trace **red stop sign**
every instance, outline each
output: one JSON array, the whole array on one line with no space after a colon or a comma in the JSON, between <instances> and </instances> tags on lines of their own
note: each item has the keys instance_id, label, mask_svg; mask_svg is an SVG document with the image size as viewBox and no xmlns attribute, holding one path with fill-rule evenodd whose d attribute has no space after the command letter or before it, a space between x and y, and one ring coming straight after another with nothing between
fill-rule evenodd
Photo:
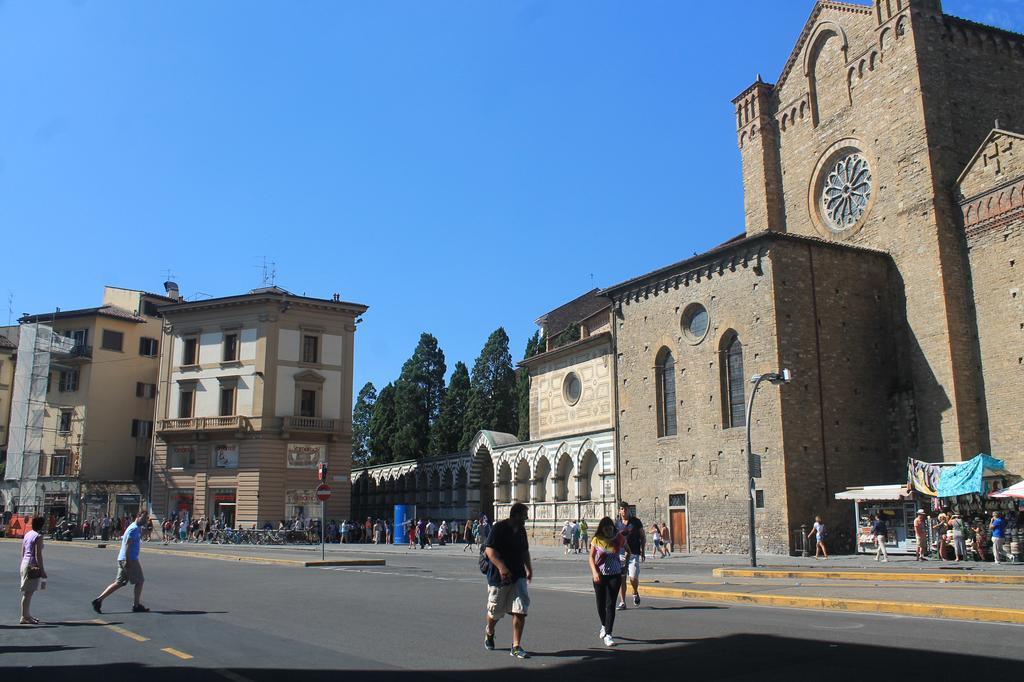
<instances>
[{"instance_id":1,"label":"red stop sign","mask_svg":"<svg viewBox=\"0 0 1024 682\"><path fill-rule=\"evenodd\" d=\"M329 498L331 496L332 492L329 486L325 484L320 484L316 490L316 495L318 499L322 502L326 502Z\"/></svg>"}]
</instances>

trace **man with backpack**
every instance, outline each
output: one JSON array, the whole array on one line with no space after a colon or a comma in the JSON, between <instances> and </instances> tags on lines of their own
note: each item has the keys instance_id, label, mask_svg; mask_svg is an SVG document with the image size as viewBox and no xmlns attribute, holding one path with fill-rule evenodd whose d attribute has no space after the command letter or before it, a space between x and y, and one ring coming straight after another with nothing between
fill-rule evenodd
<instances>
[{"instance_id":1,"label":"man with backpack","mask_svg":"<svg viewBox=\"0 0 1024 682\"><path fill-rule=\"evenodd\" d=\"M530 601L528 591L528 584L532 579L533 572L525 526L528 516L528 507L522 503L512 504L508 519L494 524L487 539L481 547L480 564L481 571L486 574L488 586L487 611L485 630L485 649L495 650L494 636L496 623L507 613L512 616L512 644L510 655L519 658L529 658L528 654L521 645L522 637Z\"/></svg>"}]
</instances>

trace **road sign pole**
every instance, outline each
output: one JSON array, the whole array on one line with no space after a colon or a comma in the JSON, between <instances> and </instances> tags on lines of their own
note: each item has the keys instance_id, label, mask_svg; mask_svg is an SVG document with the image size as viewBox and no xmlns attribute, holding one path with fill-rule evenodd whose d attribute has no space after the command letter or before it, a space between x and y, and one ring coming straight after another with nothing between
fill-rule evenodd
<instances>
[{"instance_id":1,"label":"road sign pole","mask_svg":"<svg viewBox=\"0 0 1024 682\"><path fill-rule=\"evenodd\" d=\"M320 521L321 531L321 548L322 560L325 560L325 545L324 540L325 518L324 514L325 506L325 502L321 500L321 517Z\"/></svg>"}]
</instances>

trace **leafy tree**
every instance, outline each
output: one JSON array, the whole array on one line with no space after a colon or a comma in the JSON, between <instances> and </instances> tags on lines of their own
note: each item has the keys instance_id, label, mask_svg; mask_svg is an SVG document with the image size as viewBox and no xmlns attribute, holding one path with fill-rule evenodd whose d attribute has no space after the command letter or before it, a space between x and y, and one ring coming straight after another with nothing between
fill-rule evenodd
<instances>
[{"instance_id":1,"label":"leafy tree","mask_svg":"<svg viewBox=\"0 0 1024 682\"><path fill-rule=\"evenodd\" d=\"M369 423L369 449L371 454L369 463L376 465L390 462L394 460L391 443L397 426L395 407L395 386L391 382L378 393Z\"/></svg>"},{"instance_id":2,"label":"leafy tree","mask_svg":"<svg viewBox=\"0 0 1024 682\"><path fill-rule=\"evenodd\" d=\"M445 391L444 379L446 371L444 354L438 345L437 339L428 333L422 333L412 356L404 363L401 374L395 385L395 404L397 427L392 439L392 450L396 459L419 458L427 453L431 425L437 421Z\"/></svg>"},{"instance_id":3,"label":"leafy tree","mask_svg":"<svg viewBox=\"0 0 1024 682\"><path fill-rule=\"evenodd\" d=\"M530 436L530 384L529 369L520 366L516 371L516 392L518 423L518 432L517 437L522 441L529 440ZM540 331L537 331L527 342L524 354L524 360L542 352Z\"/></svg>"},{"instance_id":4,"label":"leafy tree","mask_svg":"<svg viewBox=\"0 0 1024 682\"><path fill-rule=\"evenodd\" d=\"M367 382L360 391L353 409L352 422L352 461L354 466L364 466L369 462L371 451L369 446L370 436L370 425L375 403L377 399L377 392L372 382Z\"/></svg>"},{"instance_id":5,"label":"leafy tree","mask_svg":"<svg viewBox=\"0 0 1024 682\"><path fill-rule=\"evenodd\" d=\"M459 450L465 449L478 430L492 430L509 433L517 433L516 394L516 381L509 348L509 339L504 329L499 327L489 337L475 362L471 377L469 398Z\"/></svg>"},{"instance_id":6,"label":"leafy tree","mask_svg":"<svg viewBox=\"0 0 1024 682\"><path fill-rule=\"evenodd\" d=\"M558 348L581 339L581 325L577 323L571 325L555 336L551 343L552 348Z\"/></svg>"},{"instance_id":7,"label":"leafy tree","mask_svg":"<svg viewBox=\"0 0 1024 682\"><path fill-rule=\"evenodd\" d=\"M463 362L457 361L442 403L439 418L433 424L430 437L429 450L432 455L453 453L458 451L463 431L465 417L470 391L470 380L468 368Z\"/></svg>"},{"instance_id":8,"label":"leafy tree","mask_svg":"<svg viewBox=\"0 0 1024 682\"><path fill-rule=\"evenodd\" d=\"M430 426L428 421L427 400L427 393L419 383L400 379L395 385L394 404L396 424L391 439L391 450L395 461L422 457L426 453L429 437Z\"/></svg>"}]
</instances>

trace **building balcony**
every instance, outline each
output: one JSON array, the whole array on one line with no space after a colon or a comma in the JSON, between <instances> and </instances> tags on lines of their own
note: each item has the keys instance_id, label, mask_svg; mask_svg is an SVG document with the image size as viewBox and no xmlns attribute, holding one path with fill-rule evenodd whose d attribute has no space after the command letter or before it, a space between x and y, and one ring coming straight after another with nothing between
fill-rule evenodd
<instances>
[{"instance_id":1,"label":"building balcony","mask_svg":"<svg viewBox=\"0 0 1024 682\"><path fill-rule=\"evenodd\" d=\"M55 353L59 358L66 361L77 360L87 360L92 358L93 348L91 345L79 345L75 344L67 353Z\"/></svg>"},{"instance_id":2,"label":"building balcony","mask_svg":"<svg viewBox=\"0 0 1024 682\"><path fill-rule=\"evenodd\" d=\"M203 434L209 432L228 432L232 431L242 434L250 432L254 429L249 417L237 415L230 416L194 417L159 420L157 431L162 434Z\"/></svg>"},{"instance_id":3,"label":"building balcony","mask_svg":"<svg viewBox=\"0 0 1024 682\"><path fill-rule=\"evenodd\" d=\"M336 435L341 434L342 424L340 419L298 416L287 416L282 419L281 433L282 437L288 437L293 433L312 433L328 435L332 441Z\"/></svg>"}]
</instances>

